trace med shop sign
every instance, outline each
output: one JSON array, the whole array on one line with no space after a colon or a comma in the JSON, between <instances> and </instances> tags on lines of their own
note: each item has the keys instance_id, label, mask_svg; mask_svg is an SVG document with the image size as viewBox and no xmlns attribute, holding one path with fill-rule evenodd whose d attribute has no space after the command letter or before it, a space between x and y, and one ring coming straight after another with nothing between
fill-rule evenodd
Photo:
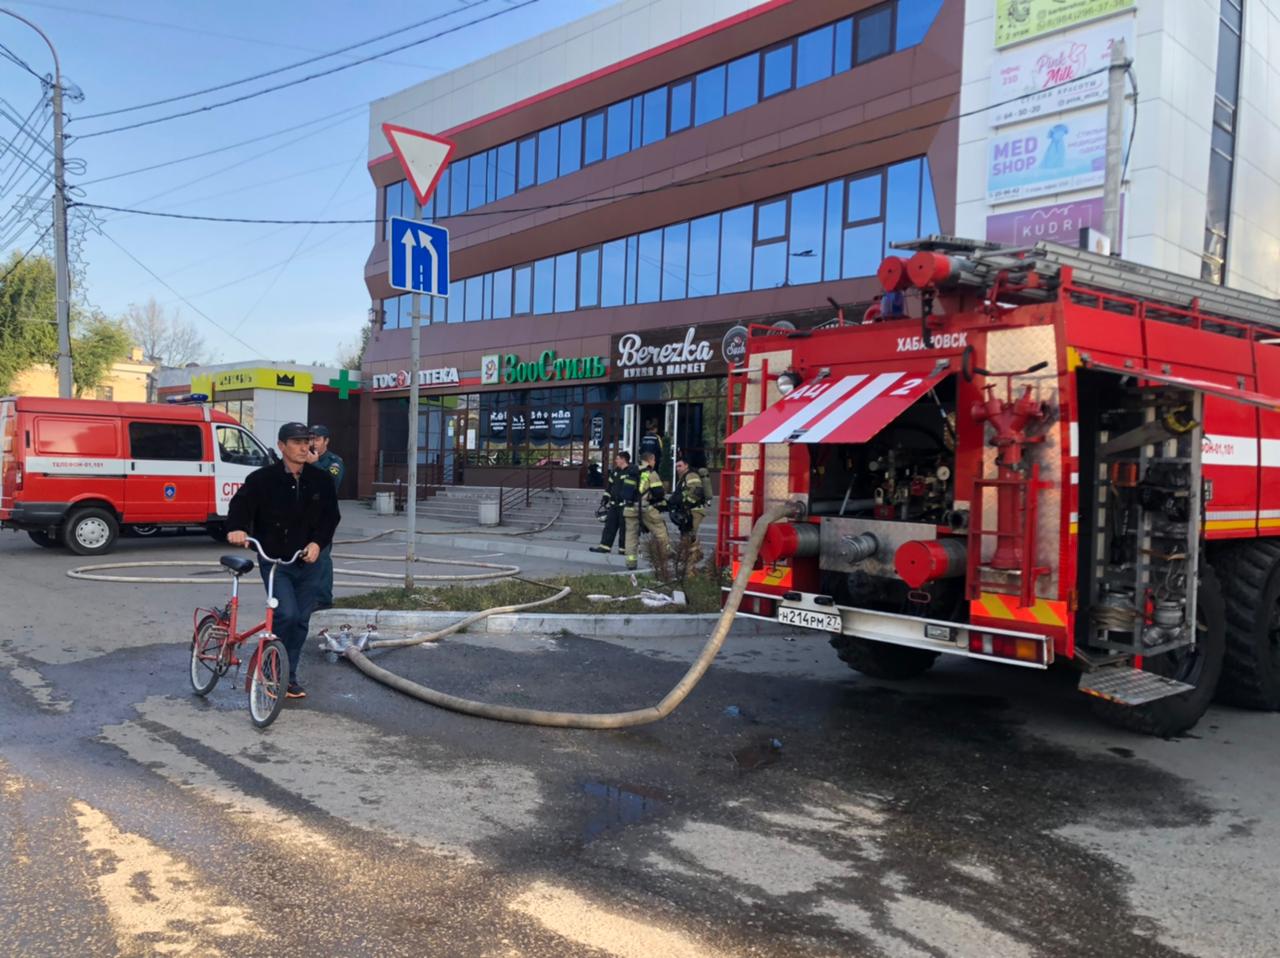
<instances>
[{"instance_id":1,"label":"med shop sign","mask_svg":"<svg viewBox=\"0 0 1280 958\"><path fill-rule=\"evenodd\" d=\"M1007 129L992 137L988 146L987 199L992 203L1010 202L1026 198L1101 186L1104 179L1106 136L1106 107L1095 107L1064 116Z\"/></svg>"}]
</instances>

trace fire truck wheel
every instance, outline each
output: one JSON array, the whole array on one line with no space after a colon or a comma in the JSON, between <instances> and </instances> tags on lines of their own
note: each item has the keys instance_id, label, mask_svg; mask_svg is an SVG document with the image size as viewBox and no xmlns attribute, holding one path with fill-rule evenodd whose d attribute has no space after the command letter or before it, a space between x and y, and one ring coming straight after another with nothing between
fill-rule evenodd
<instances>
[{"instance_id":1,"label":"fire truck wheel","mask_svg":"<svg viewBox=\"0 0 1280 958\"><path fill-rule=\"evenodd\" d=\"M61 544L56 537L45 531L41 530L30 530L28 533L29 538L38 545L45 548L58 548Z\"/></svg>"},{"instance_id":2,"label":"fire truck wheel","mask_svg":"<svg viewBox=\"0 0 1280 958\"><path fill-rule=\"evenodd\" d=\"M1253 541L1224 545L1218 555L1227 585L1227 650L1219 692L1219 700L1241 707L1269 710L1280 709L1280 543L1266 540Z\"/></svg>"},{"instance_id":3,"label":"fire truck wheel","mask_svg":"<svg viewBox=\"0 0 1280 958\"><path fill-rule=\"evenodd\" d=\"M1192 690L1132 708L1100 700L1094 702L1095 712L1109 723L1145 734L1168 737L1185 732L1197 723L1213 700L1222 672L1226 645L1227 619L1223 590L1213 569L1202 566L1200 586L1197 596L1197 641L1194 648L1178 650L1144 659L1143 669L1193 685Z\"/></svg>"},{"instance_id":4,"label":"fire truck wheel","mask_svg":"<svg viewBox=\"0 0 1280 958\"><path fill-rule=\"evenodd\" d=\"M119 527L115 517L109 512L99 507L88 507L76 511L67 521L63 529L64 544L74 552L80 555L99 555L110 551L118 534Z\"/></svg>"},{"instance_id":5,"label":"fire truck wheel","mask_svg":"<svg viewBox=\"0 0 1280 958\"><path fill-rule=\"evenodd\" d=\"M840 659L856 671L873 678L895 680L909 679L924 673L932 666L938 657L938 653L843 635L834 635L829 639Z\"/></svg>"}]
</instances>

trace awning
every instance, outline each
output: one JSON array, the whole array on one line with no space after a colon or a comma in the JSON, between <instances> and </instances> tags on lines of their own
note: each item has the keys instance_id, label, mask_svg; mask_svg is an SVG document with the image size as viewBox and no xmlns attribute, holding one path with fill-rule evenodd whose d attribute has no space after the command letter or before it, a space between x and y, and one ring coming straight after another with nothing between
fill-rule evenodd
<instances>
[{"instance_id":1,"label":"awning","mask_svg":"<svg viewBox=\"0 0 1280 958\"><path fill-rule=\"evenodd\" d=\"M1156 372L1142 368L1129 368L1100 363L1081 356L1081 364L1087 369L1125 376L1130 376L1196 391L1233 401L1256 406L1272 411L1280 411L1280 398L1191 377Z\"/></svg>"},{"instance_id":2,"label":"awning","mask_svg":"<svg viewBox=\"0 0 1280 958\"><path fill-rule=\"evenodd\" d=\"M952 371L945 366L940 369L932 366L926 371L897 371L848 375L841 377L816 377L804 383L728 437L729 443L861 443L869 440Z\"/></svg>"}]
</instances>

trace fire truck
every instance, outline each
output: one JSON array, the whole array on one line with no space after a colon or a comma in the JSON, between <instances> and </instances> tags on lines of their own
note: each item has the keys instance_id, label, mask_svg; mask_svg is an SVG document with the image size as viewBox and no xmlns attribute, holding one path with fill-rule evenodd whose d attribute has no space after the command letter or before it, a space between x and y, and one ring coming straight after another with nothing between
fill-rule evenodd
<instances>
[{"instance_id":1,"label":"fire truck","mask_svg":"<svg viewBox=\"0 0 1280 958\"><path fill-rule=\"evenodd\" d=\"M1045 243L1021 249L937 236L898 246L877 270L883 292L858 324L835 320L811 331L751 330L746 361L729 375L729 429L719 508L718 559L736 572L753 524L768 508L790 501L792 517L769 526L738 613L826 632L843 661L868 676L900 680L924 673L944 653L1035 669L1069 664L1105 719L1135 730L1168 737L1191 728L1214 699L1260 709L1280 709L1280 303L1091 252Z\"/></svg>"}]
</instances>

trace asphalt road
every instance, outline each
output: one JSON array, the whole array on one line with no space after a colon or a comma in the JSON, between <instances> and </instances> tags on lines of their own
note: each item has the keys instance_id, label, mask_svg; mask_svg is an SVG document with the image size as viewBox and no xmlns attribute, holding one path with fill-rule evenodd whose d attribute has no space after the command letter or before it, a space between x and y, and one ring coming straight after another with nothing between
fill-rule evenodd
<instances>
[{"instance_id":1,"label":"asphalt road","mask_svg":"<svg viewBox=\"0 0 1280 958\"><path fill-rule=\"evenodd\" d=\"M190 609L221 598L226 582L214 572L208 586L140 586L71 581L64 571L84 561L0 532L0 955L607 956L1250 956L1280 953L1276 731L1280 717L1215 708L1193 734L1171 742L1141 738L1097 724L1069 677L948 660L923 679L891 687L848 672L820 636L731 640L704 682L670 720L622 733L565 732L486 723L413 703L309 649L302 668L311 696L262 733L250 726L244 693L227 677L206 701L191 695L186 678ZM612 641L460 635L435 646L384 653L378 661L418 681L471 697L540 707L608 710L652 704L682 673L698 643L635 634ZM215 559L218 546L196 538L122 542L115 561Z\"/></svg>"}]
</instances>

